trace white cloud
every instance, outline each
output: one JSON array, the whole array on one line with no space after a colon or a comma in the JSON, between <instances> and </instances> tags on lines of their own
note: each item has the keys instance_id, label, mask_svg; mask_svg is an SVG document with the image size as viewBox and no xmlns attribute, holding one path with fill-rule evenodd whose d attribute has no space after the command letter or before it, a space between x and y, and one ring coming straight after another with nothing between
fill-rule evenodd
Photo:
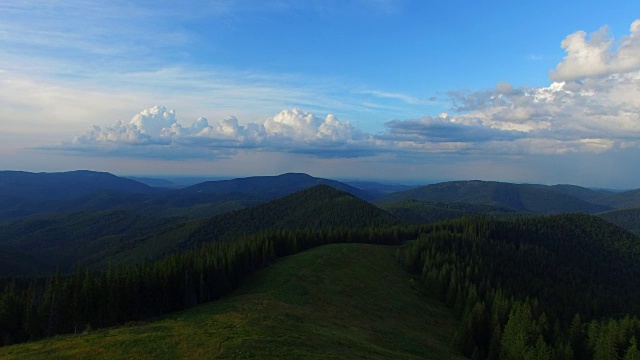
<instances>
[{"instance_id":1,"label":"white cloud","mask_svg":"<svg viewBox=\"0 0 640 360\"><path fill-rule=\"evenodd\" d=\"M260 122L241 125L235 117L230 116L222 120L210 120L200 117L187 127L179 123L174 110L168 110L163 106L156 106L136 114L128 123L120 121L109 127L94 126L71 141L63 143L58 149L77 151L121 153L126 149L132 157L136 157L139 150L143 156L151 156L148 149L143 149L139 145L155 146L159 150L158 157L173 157L167 153L168 148L172 149L174 157L191 156L203 157L220 155L219 150L224 149L223 155L233 154L241 149L255 149L309 154L321 157L350 157L359 143L365 145L368 140L367 135L353 128L349 122L342 122L330 113L324 119L299 109L285 110Z\"/></svg>"},{"instance_id":2,"label":"white cloud","mask_svg":"<svg viewBox=\"0 0 640 360\"><path fill-rule=\"evenodd\" d=\"M624 37L617 43L609 35L608 27L606 26L589 35L589 40L585 31L578 31L568 36L562 41L561 46L567 53L563 61L557 65L556 69L550 71L550 78L554 81L568 81L597 76L608 75L633 71L640 69L640 19L633 21L630 27L630 34Z\"/></svg>"}]
</instances>

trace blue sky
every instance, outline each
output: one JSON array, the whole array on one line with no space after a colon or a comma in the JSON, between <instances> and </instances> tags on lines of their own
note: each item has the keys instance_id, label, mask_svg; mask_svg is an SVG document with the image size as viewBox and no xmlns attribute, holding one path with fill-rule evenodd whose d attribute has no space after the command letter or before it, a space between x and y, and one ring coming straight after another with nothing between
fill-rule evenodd
<instances>
[{"instance_id":1,"label":"blue sky","mask_svg":"<svg viewBox=\"0 0 640 360\"><path fill-rule=\"evenodd\" d=\"M242 176L299 171L325 177L374 179L410 182L453 179L477 179L547 183L571 183L590 186L639 188L640 136L640 3L629 1L514 2L510 1L259 1L175 2L21 1L4 0L0 4L0 154L0 169L36 171L97 170L123 175L187 175Z\"/></svg>"}]
</instances>

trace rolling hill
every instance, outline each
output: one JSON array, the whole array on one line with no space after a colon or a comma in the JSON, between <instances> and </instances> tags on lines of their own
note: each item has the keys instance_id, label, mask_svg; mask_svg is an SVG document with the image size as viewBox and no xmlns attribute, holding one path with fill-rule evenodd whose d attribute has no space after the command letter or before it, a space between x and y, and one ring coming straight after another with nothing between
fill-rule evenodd
<instances>
[{"instance_id":1,"label":"rolling hill","mask_svg":"<svg viewBox=\"0 0 640 360\"><path fill-rule=\"evenodd\" d=\"M360 244L340 244L320 247L286 258L250 277L243 286L224 299L144 323L134 323L124 327L93 331L80 335L59 336L51 339L0 348L0 359L92 358L97 359L144 358L163 359L218 359L241 358L272 359L351 359L356 358L379 359L462 359L450 347L449 342L458 325L449 312L440 304L424 296L424 290L394 261L395 248Z\"/></svg>"},{"instance_id":2,"label":"rolling hill","mask_svg":"<svg viewBox=\"0 0 640 360\"><path fill-rule=\"evenodd\" d=\"M348 193L337 190L327 185L319 185L280 199L249 208L256 201L236 200L233 194L212 194L208 197L193 193L185 197L172 198L173 191L156 194L154 199L148 199L115 208L128 210L83 211L35 215L8 223L0 226L0 245L10 248L15 252L38 260L26 274L50 272L58 268L63 272L72 271L78 263L95 268L124 259L128 262L135 262L147 258L154 258L181 249L185 249L204 242L227 239L267 229L298 228L358 227L395 224L397 219L372 205ZM213 217L204 217L189 221L184 215L202 213L224 213ZM219 202L197 204L197 197L211 200L216 198ZM0 269L26 269L10 266L0 261ZM132 196L123 194L106 196L107 199ZM87 199L81 197L88 204L93 204Z\"/></svg>"},{"instance_id":3,"label":"rolling hill","mask_svg":"<svg viewBox=\"0 0 640 360\"><path fill-rule=\"evenodd\" d=\"M611 195L615 194L610 191L598 189L597 190L574 185L566 184L560 184L548 186L540 185L551 190L583 200L588 202L592 202L597 200L597 199Z\"/></svg>"},{"instance_id":4,"label":"rolling hill","mask_svg":"<svg viewBox=\"0 0 640 360\"><path fill-rule=\"evenodd\" d=\"M335 189L327 185L318 185L281 198L249 208L226 213L206 219L198 219L171 227L151 235L135 239L123 244L111 254L104 257L116 262L134 262L146 258L155 258L168 253L192 247L205 242L219 241L270 229L315 229L345 227L356 228L393 225L399 223L398 219L375 206L346 192ZM97 259L94 263L100 263Z\"/></svg>"},{"instance_id":5,"label":"rolling hill","mask_svg":"<svg viewBox=\"0 0 640 360\"><path fill-rule=\"evenodd\" d=\"M637 190L633 190L612 194L596 199L596 203L618 209L627 209L636 208L640 207L640 189L635 189Z\"/></svg>"},{"instance_id":6,"label":"rolling hill","mask_svg":"<svg viewBox=\"0 0 640 360\"><path fill-rule=\"evenodd\" d=\"M29 257L32 261L24 262L20 272L3 271L1 270L15 268L7 265L8 259L0 259L0 275L6 275L43 274L55 272L56 268L63 272L73 271L77 263L86 263L88 258L94 258L114 247L119 247L122 242L161 230L166 227L185 220L181 218L159 218L143 216L124 211L83 211L70 213L34 216L0 226L0 245L6 248ZM35 260L34 266L27 266Z\"/></svg>"},{"instance_id":7,"label":"rolling hill","mask_svg":"<svg viewBox=\"0 0 640 360\"><path fill-rule=\"evenodd\" d=\"M473 181L459 181L439 183L390 194L375 200L380 204L390 203L408 199L430 201L460 202L479 205L488 205L500 207L513 211L528 212L540 214L569 213L581 212L586 213L595 213L610 210L608 206L594 204L566 194L557 190L541 185L517 184L475 180Z\"/></svg>"}]
</instances>

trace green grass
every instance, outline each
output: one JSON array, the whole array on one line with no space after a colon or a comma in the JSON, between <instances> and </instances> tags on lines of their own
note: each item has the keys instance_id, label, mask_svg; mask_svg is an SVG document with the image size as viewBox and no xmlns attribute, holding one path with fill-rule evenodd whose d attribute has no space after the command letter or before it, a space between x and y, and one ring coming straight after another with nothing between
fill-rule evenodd
<instances>
[{"instance_id":1,"label":"green grass","mask_svg":"<svg viewBox=\"0 0 640 360\"><path fill-rule=\"evenodd\" d=\"M460 357L451 350L449 343L457 323L443 306L425 296L422 288L394 260L395 247L356 244L340 244L320 247L284 259L248 279L242 287L225 299L145 323L132 326L93 331L83 335L60 336L42 341L0 348L0 359L74 359L81 358L104 359L336 359L344 358L377 359L452 359Z\"/></svg>"}]
</instances>

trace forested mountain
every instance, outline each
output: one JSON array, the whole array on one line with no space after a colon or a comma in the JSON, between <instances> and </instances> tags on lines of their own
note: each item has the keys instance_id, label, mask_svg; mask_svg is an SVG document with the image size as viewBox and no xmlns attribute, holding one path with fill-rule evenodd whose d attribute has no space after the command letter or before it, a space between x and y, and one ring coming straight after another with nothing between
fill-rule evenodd
<instances>
[{"instance_id":1,"label":"forested mountain","mask_svg":"<svg viewBox=\"0 0 640 360\"><path fill-rule=\"evenodd\" d=\"M43 274L55 272L56 268L63 272L73 271L78 263L88 263L87 259L93 259L110 250L119 247L127 241L148 234L157 232L172 224L187 221L181 218L166 218L148 217L125 211L84 211L65 214L53 214L45 216L35 216L16 221L6 225L0 225L0 245L31 260L22 262L19 273L13 265L15 261L9 257L0 258L0 275L23 274Z\"/></svg>"},{"instance_id":2,"label":"forested mountain","mask_svg":"<svg viewBox=\"0 0 640 360\"><path fill-rule=\"evenodd\" d=\"M12 197L19 200L56 200L61 201L73 199L85 195L100 191L112 191L122 193L148 194L154 192L153 188L138 182L113 175L109 173L80 170L76 171L53 173L35 173L15 171L0 171L0 197Z\"/></svg>"},{"instance_id":3,"label":"forested mountain","mask_svg":"<svg viewBox=\"0 0 640 360\"><path fill-rule=\"evenodd\" d=\"M17 218L34 214L55 211L69 211L85 209L105 209L133 202L156 192L154 188L132 180L118 177L108 173L88 171L76 171L56 173L35 173L12 171L0 171L0 221Z\"/></svg>"},{"instance_id":4,"label":"forested mountain","mask_svg":"<svg viewBox=\"0 0 640 360\"><path fill-rule=\"evenodd\" d=\"M68 276L57 275L45 280L33 279L1 280L5 289L0 292L0 337L4 344L32 339L85 327L103 327L156 316L218 298L239 284L244 276L272 262L277 258L319 245L337 242L363 242L397 244L416 238L397 250L397 259L425 285L419 292L440 299L462 321L451 343L466 356L479 359L615 359L636 353L640 324L640 239L608 222L589 215L559 215L499 221L476 217L419 226L356 227L358 217L375 218L380 210L364 206L347 223L354 227L323 227L333 222L319 224L311 220L310 225L322 226L316 229L286 230L289 221L298 221L310 213L297 216L278 210L293 201L310 201L330 198L329 204L358 201L355 197L324 186L319 186L261 206L263 210L253 213L260 220L260 212L271 212L276 221L266 222L267 230L234 237L233 241L208 242L154 262L115 267L96 273L80 269ZM304 303L309 295L307 285L289 277L277 280L290 286L282 289L282 298L295 304ZM334 257L302 265L312 285L325 283L309 272L319 263L343 268L353 275L365 271L362 264L333 264ZM384 328L383 343L403 330ZM309 209L318 215L329 209L341 212L339 205ZM313 318L298 314L295 320L297 324L313 323ZM372 291L362 283L350 288ZM382 270L379 281L387 281L389 274ZM387 294L388 302L394 301L394 294ZM211 240L218 235L202 234ZM387 317L389 310L375 316ZM277 228L267 228L271 224L279 224ZM402 311L414 311L403 306ZM385 223L384 216L377 222Z\"/></svg>"},{"instance_id":5,"label":"forested mountain","mask_svg":"<svg viewBox=\"0 0 640 360\"><path fill-rule=\"evenodd\" d=\"M640 303L640 239L608 222L590 215L556 215L549 217L528 218L508 221L490 221L480 218L453 221L434 225L407 248L401 257L408 268L421 277L433 294L448 304L462 318L463 328L453 342L466 355L474 358L527 359L615 359L637 351L637 340L640 333Z\"/></svg>"},{"instance_id":6,"label":"forested mountain","mask_svg":"<svg viewBox=\"0 0 640 360\"><path fill-rule=\"evenodd\" d=\"M278 198L321 184L327 185L339 190L347 192L364 200L372 200L372 194L357 188L337 181L326 179L313 177L309 175L301 173L288 173L276 176L259 176L217 181L208 181L185 188L181 192L187 193L210 194L239 194L266 201Z\"/></svg>"},{"instance_id":7,"label":"forested mountain","mask_svg":"<svg viewBox=\"0 0 640 360\"><path fill-rule=\"evenodd\" d=\"M24 251L13 247L0 244L0 277L6 276L19 275L23 276L32 275L40 275L51 274L52 270L55 271L49 264L38 259L27 251Z\"/></svg>"},{"instance_id":8,"label":"forested mountain","mask_svg":"<svg viewBox=\"0 0 640 360\"><path fill-rule=\"evenodd\" d=\"M591 203L566 194L563 192L574 192L561 187L556 189L542 185L516 184L488 181L475 181L454 181L428 185L414 189L390 194L377 199L376 202L381 204L395 202L408 199L430 201L462 202L471 204L496 206L514 211L527 212L540 214L571 213L581 212L586 213L595 213L610 210L608 206Z\"/></svg>"},{"instance_id":9,"label":"forested mountain","mask_svg":"<svg viewBox=\"0 0 640 360\"><path fill-rule=\"evenodd\" d=\"M414 186L398 184L392 184L382 183L367 181L346 181L345 184L349 185L376 195L376 197L395 192L408 190L419 186Z\"/></svg>"},{"instance_id":10,"label":"forested mountain","mask_svg":"<svg viewBox=\"0 0 640 360\"><path fill-rule=\"evenodd\" d=\"M596 190L574 185L566 184L558 184L549 186L539 185L541 186L557 192L565 194L588 202L592 202L596 201L601 198L614 194L613 192L600 189Z\"/></svg>"},{"instance_id":11,"label":"forested mountain","mask_svg":"<svg viewBox=\"0 0 640 360\"><path fill-rule=\"evenodd\" d=\"M613 194L597 199L597 203L614 208L621 209L640 208L640 189L635 189L637 190L632 190Z\"/></svg>"},{"instance_id":12,"label":"forested mountain","mask_svg":"<svg viewBox=\"0 0 640 360\"><path fill-rule=\"evenodd\" d=\"M195 220L168 228L155 234L129 241L107 257L111 261L133 262L145 258L154 258L172 252L192 247L205 242L225 240L269 229L314 229L347 227L356 229L372 226L386 226L400 223L396 218L382 210L350 194L333 188L327 185L318 185L281 198L246 209L226 213L206 219Z\"/></svg>"},{"instance_id":13,"label":"forested mountain","mask_svg":"<svg viewBox=\"0 0 640 360\"><path fill-rule=\"evenodd\" d=\"M450 220L477 214L483 214L490 217L507 218L520 216L524 216L528 213L521 213L496 206L479 204L472 204L459 202L427 201L407 199L395 202L379 204L380 207L394 216L399 219L410 223L421 224L430 223L445 220Z\"/></svg>"},{"instance_id":14,"label":"forested mountain","mask_svg":"<svg viewBox=\"0 0 640 360\"><path fill-rule=\"evenodd\" d=\"M31 215L55 212L76 212L86 210L120 210L133 212L142 215L161 217L169 216L206 217L244 208L275 199L320 184L325 184L350 193L363 199L369 200L373 198L375 192L369 192L332 180L317 178L304 174L285 174L278 176L251 177L220 181L210 181L181 189L171 188L154 188L131 179L121 178L111 174L88 171L77 171L62 173L33 173L10 171L0 172L0 222L7 222ZM166 182L149 179L141 180L165 186Z\"/></svg>"},{"instance_id":15,"label":"forested mountain","mask_svg":"<svg viewBox=\"0 0 640 360\"><path fill-rule=\"evenodd\" d=\"M381 226L399 223L397 219L374 206L352 195L325 185L318 186L266 203L239 211L229 211L217 216L192 220L182 217L164 217L141 215L136 212L120 210L88 211L42 215L36 215L9 223L0 226L0 244L25 259L20 267L16 267L13 258L0 258L0 275L19 274L50 273L58 269L63 272L73 271L78 263L93 268L105 266L112 262L136 262L146 258L154 258L179 250L183 250L205 242L232 238L267 229L298 228L315 229L333 227L352 227ZM147 209L159 208L156 213L170 214L171 207L162 206L158 197L155 203L146 203ZM166 200L178 207L180 199L170 200ZM218 203L226 206L233 206L233 201ZM227 195L214 195L220 200ZM191 211L197 211L202 207L193 207ZM128 207L136 209L139 205L134 204ZM211 207L217 204L206 204Z\"/></svg>"},{"instance_id":16,"label":"forested mountain","mask_svg":"<svg viewBox=\"0 0 640 360\"><path fill-rule=\"evenodd\" d=\"M597 216L619 226L620 227L625 229L636 234L640 235L640 208L633 208L631 209L625 209L615 210L597 214Z\"/></svg>"},{"instance_id":17,"label":"forested mountain","mask_svg":"<svg viewBox=\"0 0 640 360\"><path fill-rule=\"evenodd\" d=\"M176 188L181 187L177 184L171 181L164 179L157 178L137 177L125 177L127 178L152 187L171 188Z\"/></svg>"}]
</instances>

